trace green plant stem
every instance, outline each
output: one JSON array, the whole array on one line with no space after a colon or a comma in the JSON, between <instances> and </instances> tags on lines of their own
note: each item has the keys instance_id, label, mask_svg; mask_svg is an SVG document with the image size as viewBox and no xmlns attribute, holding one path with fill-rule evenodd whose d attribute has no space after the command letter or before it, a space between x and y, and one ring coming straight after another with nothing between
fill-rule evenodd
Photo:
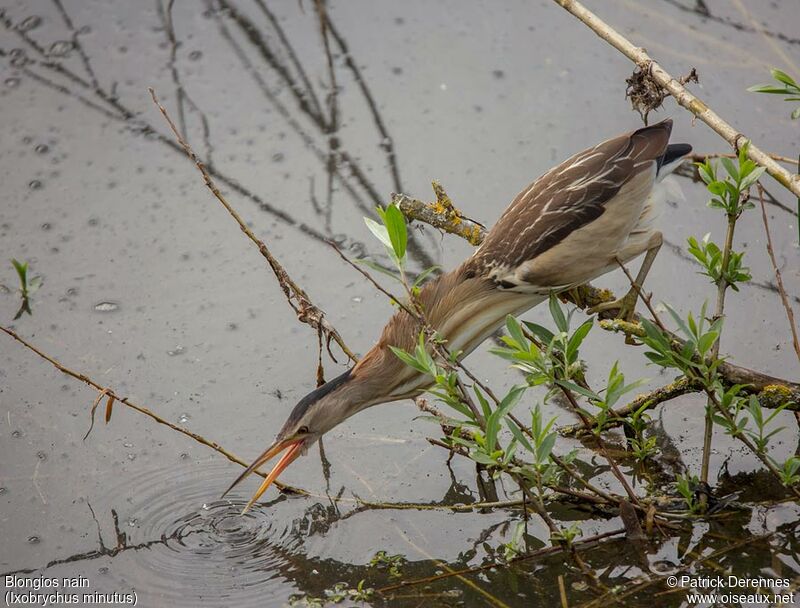
<instances>
[{"instance_id":1,"label":"green plant stem","mask_svg":"<svg viewBox=\"0 0 800 608\"><path fill-rule=\"evenodd\" d=\"M717 286L716 308L712 323L723 317L726 291L729 285L726 279L726 275L733 243L736 222L739 215L729 213L727 217L728 221L721 268L722 270ZM700 480L707 483L709 475L711 449L713 438L713 418L714 408L710 398L707 403L704 427L704 436ZM713 360L719 357L721 331L712 347L710 357ZM703 494L700 501L705 504L706 498Z\"/></svg>"},{"instance_id":2,"label":"green plant stem","mask_svg":"<svg viewBox=\"0 0 800 608\"><path fill-rule=\"evenodd\" d=\"M783 484L780 472L763 452L758 450L756 446L742 433L738 433L733 436L743 442L765 465L772 474ZM707 385L706 379L695 376L693 379L703 383L704 387L703 391L707 394L712 407L716 408L723 417L734 427L734 420L730 413L719 402L714 393ZM665 335L669 335L669 332L652 305L651 296L644 294L639 288L639 296L647 308L657 326ZM620 266L632 285L635 285L634 279L623 265ZM789 486L788 489L796 496L800 499L800 489L794 486ZM677 351L673 343L671 347Z\"/></svg>"}]
</instances>

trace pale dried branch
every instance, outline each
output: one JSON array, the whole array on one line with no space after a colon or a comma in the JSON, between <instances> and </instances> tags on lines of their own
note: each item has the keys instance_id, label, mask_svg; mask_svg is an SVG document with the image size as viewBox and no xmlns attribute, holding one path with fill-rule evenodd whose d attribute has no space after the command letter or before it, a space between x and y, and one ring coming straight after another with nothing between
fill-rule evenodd
<instances>
[{"instance_id":1,"label":"pale dried branch","mask_svg":"<svg viewBox=\"0 0 800 608\"><path fill-rule=\"evenodd\" d=\"M636 46L576 0L553 0L585 24L604 40L631 60L657 84L671 94L678 104L685 108L710 127L724 139L737 151L748 138L735 129L698 98L650 57L644 49ZM747 150L748 158L766 168L767 173L800 198L800 175L792 174L767 154L751 142Z\"/></svg>"}]
</instances>

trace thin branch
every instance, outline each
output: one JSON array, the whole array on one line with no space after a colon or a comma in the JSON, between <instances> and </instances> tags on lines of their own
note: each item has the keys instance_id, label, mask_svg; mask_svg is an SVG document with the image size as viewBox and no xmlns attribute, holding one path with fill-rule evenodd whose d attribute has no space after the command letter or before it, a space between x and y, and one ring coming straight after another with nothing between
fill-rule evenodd
<instances>
[{"instance_id":1,"label":"thin branch","mask_svg":"<svg viewBox=\"0 0 800 608\"><path fill-rule=\"evenodd\" d=\"M639 410L645 411L656 407L661 404L685 394L697 392L701 389L696 383L683 376L678 379L664 386L659 387L647 393L640 395L625 405L609 412L609 418L604 425L605 429L622 425L631 414ZM591 432L593 425L587 426L583 423L558 428L561 436L581 436Z\"/></svg>"},{"instance_id":2,"label":"thin branch","mask_svg":"<svg viewBox=\"0 0 800 608\"><path fill-rule=\"evenodd\" d=\"M729 158L734 159L738 158L738 155L734 153L712 153L706 154L698 153L694 153L689 156L689 159L693 162L704 162L708 159L713 158ZM775 161L797 166L798 164L798 160L788 157L776 154L768 153L767 155Z\"/></svg>"},{"instance_id":3,"label":"thin branch","mask_svg":"<svg viewBox=\"0 0 800 608\"><path fill-rule=\"evenodd\" d=\"M357 360L334 327L325 319L323 311L313 304L303 289L296 284L263 242L258 238L224 197L212 179L202 162L196 155L190 146L183 138L164 107L159 102L153 88L149 88L152 99L164 117L179 144L200 172L207 187L238 224L240 228L257 247L259 251L269 264L290 305L300 321L309 324L312 328L323 331L327 338L333 339L346 355L353 361Z\"/></svg>"},{"instance_id":4,"label":"thin branch","mask_svg":"<svg viewBox=\"0 0 800 608\"><path fill-rule=\"evenodd\" d=\"M449 209L442 206L439 202L433 203L426 203L402 194L394 194L392 200L409 219L424 222L444 232L457 235L466 240L472 245L477 246L482 242L486 235L485 227L475 221L464 217L453 207Z\"/></svg>"},{"instance_id":5,"label":"thin branch","mask_svg":"<svg viewBox=\"0 0 800 608\"><path fill-rule=\"evenodd\" d=\"M749 197L749 187L745 192L740 193L736 202L737 212L726 214L727 219L726 236L722 252L721 273L717 281L717 290L714 316L711 320L711 324L724 317L724 309L727 290L730 285L725 274L729 266L729 262L731 257L736 223L740 215L739 205ZM708 482L709 471L714 425L712 403L710 399L707 404L706 417L704 423L704 438L701 465L700 481L704 483ZM721 336L721 330L714 341L709 356L711 360L717 360L719 355ZM707 495L701 495L702 504L706 505Z\"/></svg>"},{"instance_id":6,"label":"thin branch","mask_svg":"<svg viewBox=\"0 0 800 608\"><path fill-rule=\"evenodd\" d=\"M785 309L793 339L793 346L799 362L800 360L800 340L798 340L798 335L794 317L793 310L788 300L787 294L783 284L782 277L774 253L764 201L763 194L763 188L757 183L758 189L763 221L767 242L766 246L772 265L776 277L776 281L783 305Z\"/></svg>"},{"instance_id":7,"label":"thin branch","mask_svg":"<svg viewBox=\"0 0 800 608\"><path fill-rule=\"evenodd\" d=\"M709 126L732 146L737 151L748 138L732 127L702 101L687 90L685 86L667 72L646 53L644 49L636 46L576 0L553 0L559 5L592 29L596 34L631 60L656 83L672 95L676 102ZM766 153L751 142L747 151L748 157L761 166L765 167L768 173L791 192L800 198L800 175L794 175L781 166Z\"/></svg>"},{"instance_id":8,"label":"thin branch","mask_svg":"<svg viewBox=\"0 0 800 608\"><path fill-rule=\"evenodd\" d=\"M21 337L11 329L0 326L0 330L49 363L63 373L80 381L100 392L93 408L99 403L101 396L106 395L134 410L147 416L155 421L204 445L223 455L229 460L246 468L249 464L217 443L209 440L198 434L177 425L163 418L147 408L130 401L127 397L121 397L110 387L103 386L84 374L71 370ZM308 491L276 482L277 487L282 491L304 495L309 495ZM263 472L255 471L260 477L267 477Z\"/></svg>"}]
</instances>

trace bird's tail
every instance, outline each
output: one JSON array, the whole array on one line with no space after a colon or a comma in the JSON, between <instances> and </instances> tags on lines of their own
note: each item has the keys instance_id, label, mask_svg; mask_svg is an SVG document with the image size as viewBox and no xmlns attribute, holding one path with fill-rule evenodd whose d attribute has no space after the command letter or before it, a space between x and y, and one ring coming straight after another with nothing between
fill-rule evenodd
<instances>
[{"instance_id":1,"label":"bird's tail","mask_svg":"<svg viewBox=\"0 0 800 608\"><path fill-rule=\"evenodd\" d=\"M691 145L683 143L677 144L669 144L664 153L658 161L658 165L657 180L659 181L663 179L675 170L692 151Z\"/></svg>"}]
</instances>

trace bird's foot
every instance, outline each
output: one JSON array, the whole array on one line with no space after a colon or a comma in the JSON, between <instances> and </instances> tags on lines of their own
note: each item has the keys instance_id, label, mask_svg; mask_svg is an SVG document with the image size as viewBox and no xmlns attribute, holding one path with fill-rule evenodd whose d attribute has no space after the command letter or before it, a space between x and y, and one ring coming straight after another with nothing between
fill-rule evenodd
<instances>
[{"instance_id":1,"label":"bird's foot","mask_svg":"<svg viewBox=\"0 0 800 608\"><path fill-rule=\"evenodd\" d=\"M577 306L578 308L585 309L587 306L586 298L584 297L585 291L585 286L577 286L564 291L559 294L558 295L562 302L571 302Z\"/></svg>"},{"instance_id":2,"label":"bird's foot","mask_svg":"<svg viewBox=\"0 0 800 608\"><path fill-rule=\"evenodd\" d=\"M588 314L596 314L605 311L619 309L616 318L624 320L628 322L632 322L635 314L635 308L638 297L638 293L635 289L631 289L624 297L611 301L600 303L586 310Z\"/></svg>"},{"instance_id":3,"label":"bird's foot","mask_svg":"<svg viewBox=\"0 0 800 608\"><path fill-rule=\"evenodd\" d=\"M633 287L624 297L611 301L599 304L587 310L588 314L595 314L607 310L611 310L618 309L617 319L623 320L629 323L633 322L635 315L635 308L638 298L638 291ZM626 332L625 343L631 345L639 345L632 335Z\"/></svg>"}]
</instances>

